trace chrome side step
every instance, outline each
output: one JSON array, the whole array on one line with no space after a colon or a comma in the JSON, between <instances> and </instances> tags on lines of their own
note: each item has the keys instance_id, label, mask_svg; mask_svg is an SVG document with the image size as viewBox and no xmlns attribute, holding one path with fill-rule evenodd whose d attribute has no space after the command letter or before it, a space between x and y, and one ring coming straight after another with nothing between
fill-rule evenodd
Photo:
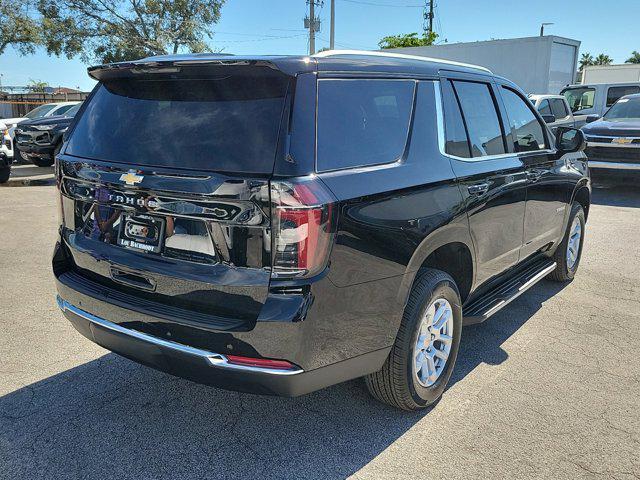
<instances>
[{"instance_id":1,"label":"chrome side step","mask_svg":"<svg viewBox=\"0 0 640 480\"><path fill-rule=\"evenodd\" d=\"M514 277L490 291L486 294L463 307L463 324L466 325L481 323L503 308L545 277L555 269L557 265L556 262L549 260L544 260L535 263Z\"/></svg>"}]
</instances>

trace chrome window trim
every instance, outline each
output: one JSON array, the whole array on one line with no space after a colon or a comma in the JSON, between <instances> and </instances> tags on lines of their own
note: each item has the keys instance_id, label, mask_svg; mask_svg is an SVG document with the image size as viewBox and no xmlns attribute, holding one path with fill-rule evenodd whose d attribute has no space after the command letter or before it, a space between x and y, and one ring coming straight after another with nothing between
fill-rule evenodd
<instances>
[{"instance_id":1,"label":"chrome window trim","mask_svg":"<svg viewBox=\"0 0 640 480\"><path fill-rule=\"evenodd\" d=\"M443 97L439 81L434 81L434 94L436 98L436 109L438 136L439 151L443 156L460 161L472 163L507 158L519 158L529 156L533 154L555 153L552 149L547 149L530 152L514 152L496 155L491 155L479 157L472 157L468 158L456 156L448 153L445 150L445 143L446 143L444 127L443 104Z\"/></svg>"},{"instance_id":2,"label":"chrome window trim","mask_svg":"<svg viewBox=\"0 0 640 480\"><path fill-rule=\"evenodd\" d=\"M150 335L131 329L126 328L80 309L74 306L62 298L58 295L56 299L59 307L63 312L68 311L92 323L112 331L118 333L134 338L141 341L200 358L208 363L212 367L266 374L273 375L282 375L286 376L299 374L304 371L300 368L293 370L284 370L231 364L225 355L189 346Z\"/></svg>"}]
</instances>

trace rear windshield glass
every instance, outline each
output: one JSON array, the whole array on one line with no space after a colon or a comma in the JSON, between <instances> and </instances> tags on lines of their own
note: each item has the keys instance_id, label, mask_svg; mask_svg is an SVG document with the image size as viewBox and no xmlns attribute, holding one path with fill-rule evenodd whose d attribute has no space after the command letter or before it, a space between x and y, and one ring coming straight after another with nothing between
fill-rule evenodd
<instances>
[{"instance_id":1,"label":"rear windshield glass","mask_svg":"<svg viewBox=\"0 0 640 480\"><path fill-rule=\"evenodd\" d=\"M288 80L286 76L268 68L257 67L244 69L240 66L171 74L150 74L136 75L104 81L98 88L86 107L71 136L66 152L71 155L98 160L137 165L232 172L268 173L272 171Z\"/></svg>"}]
</instances>

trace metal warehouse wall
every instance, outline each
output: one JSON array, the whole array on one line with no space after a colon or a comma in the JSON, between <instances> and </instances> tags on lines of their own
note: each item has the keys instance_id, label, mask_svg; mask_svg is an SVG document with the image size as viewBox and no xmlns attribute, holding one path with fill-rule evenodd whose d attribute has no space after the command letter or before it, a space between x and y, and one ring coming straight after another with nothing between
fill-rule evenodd
<instances>
[{"instance_id":1,"label":"metal warehouse wall","mask_svg":"<svg viewBox=\"0 0 640 480\"><path fill-rule=\"evenodd\" d=\"M575 82L580 41L554 36L533 37L475 42L444 44L425 47L413 47L384 50L408 54L451 60L480 65L488 68L496 74L512 80L527 93L558 93L562 87Z\"/></svg>"}]
</instances>

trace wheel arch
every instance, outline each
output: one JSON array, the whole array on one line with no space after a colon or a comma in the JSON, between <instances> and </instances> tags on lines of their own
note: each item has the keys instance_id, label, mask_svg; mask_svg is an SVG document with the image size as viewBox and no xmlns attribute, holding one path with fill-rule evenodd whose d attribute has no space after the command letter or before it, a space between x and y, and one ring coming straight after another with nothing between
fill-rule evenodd
<instances>
[{"instance_id":1,"label":"wheel arch","mask_svg":"<svg viewBox=\"0 0 640 480\"><path fill-rule=\"evenodd\" d=\"M588 186L586 180L578 185L574 191L572 200L571 205L574 202L578 202L582 207L584 211L585 216L585 220L587 220L590 207L591 197L591 192Z\"/></svg>"},{"instance_id":2,"label":"wheel arch","mask_svg":"<svg viewBox=\"0 0 640 480\"><path fill-rule=\"evenodd\" d=\"M416 249L409 263L398 293L398 300L404 305L415 282L417 275L421 268L434 268L448 273L455 281L460 291L461 299L463 303L472 291L475 277L475 254L467 223L448 224L425 238Z\"/></svg>"}]
</instances>

